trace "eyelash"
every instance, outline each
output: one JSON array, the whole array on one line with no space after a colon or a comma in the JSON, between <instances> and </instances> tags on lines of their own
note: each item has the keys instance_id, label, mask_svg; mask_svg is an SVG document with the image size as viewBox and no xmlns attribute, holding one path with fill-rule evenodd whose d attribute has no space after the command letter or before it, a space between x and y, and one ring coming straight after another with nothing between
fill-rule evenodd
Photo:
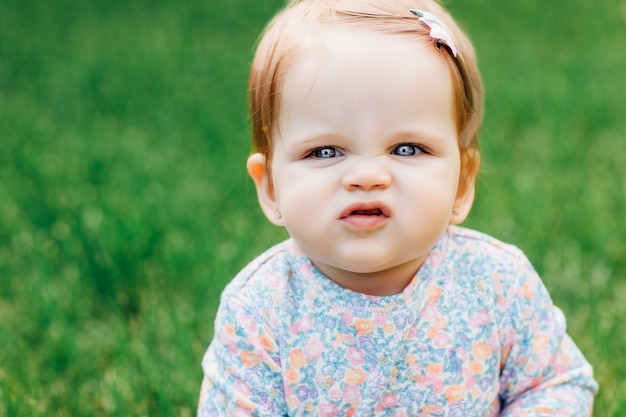
<instances>
[{"instance_id":1,"label":"eyelash","mask_svg":"<svg viewBox=\"0 0 626 417\"><path fill-rule=\"evenodd\" d=\"M394 147L391 152L392 154L400 156L405 156L409 157L412 156L416 156L420 154L427 154L428 152L426 148L420 145L409 143L401 143ZM403 147L411 147L413 152L412 154L406 155L401 154L396 152L398 151L397 150Z\"/></svg>"},{"instance_id":2,"label":"eyelash","mask_svg":"<svg viewBox=\"0 0 626 417\"><path fill-rule=\"evenodd\" d=\"M324 147L319 147L312 150L305 156L320 159L329 159L341 156L343 156L343 152L342 154L337 148L330 146L322 146ZM321 156L321 152L323 151L327 151L328 150L333 152L332 156Z\"/></svg>"},{"instance_id":3,"label":"eyelash","mask_svg":"<svg viewBox=\"0 0 626 417\"><path fill-rule=\"evenodd\" d=\"M409 143L401 143L392 148L391 153L392 154L400 156L405 156L407 157L416 156L420 154L429 154L428 150L424 147L420 145ZM324 146L313 149L306 156L306 158L329 159L338 157L343 156L343 153L336 148L332 146ZM396 152L403 147L408 147L412 148L413 153L404 155ZM322 156L324 151L331 151L333 154Z\"/></svg>"}]
</instances>

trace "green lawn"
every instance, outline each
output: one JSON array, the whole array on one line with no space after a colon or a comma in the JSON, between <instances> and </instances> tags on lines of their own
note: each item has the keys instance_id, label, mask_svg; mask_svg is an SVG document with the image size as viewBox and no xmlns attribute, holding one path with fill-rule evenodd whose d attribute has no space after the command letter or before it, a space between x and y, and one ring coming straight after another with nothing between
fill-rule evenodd
<instances>
[{"instance_id":1,"label":"green lawn","mask_svg":"<svg viewBox=\"0 0 626 417\"><path fill-rule=\"evenodd\" d=\"M247 72L257 34L282 1L172 1L6 0L0 3L0 350L0 416L193 416L201 377L200 360L212 334L212 324L221 289L248 260L286 235L263 219L243 165L250 149L245 97ZM486 118L482 137L484 162L477 203L467 224L524 248L568 318L569 331L593 365L601 387L595 409L597 416L626 415L626 122L626 2L611 0L600 3L577 0L506 2L495 0L448 0L447 4L475 42L487 91Z\"/></svg>"}]
</instances>

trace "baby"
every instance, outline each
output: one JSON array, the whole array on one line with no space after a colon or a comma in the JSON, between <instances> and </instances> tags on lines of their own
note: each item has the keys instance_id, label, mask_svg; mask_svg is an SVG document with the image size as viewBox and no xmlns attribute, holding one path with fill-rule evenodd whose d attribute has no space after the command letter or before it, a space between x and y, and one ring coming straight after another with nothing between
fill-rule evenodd
<instances>
[{"instance_id":1,"label":"baby","mask_svg":"<svg viewBox=\"0 0 626 417\"><path fill-rule=\"evenodd\" d=\"M250 79L250 108L256 152L248 158L247 169L257 188L259 204L271 223L285 227L292 238L271 248L242 270L223 292L215 326L215 336L203 360L204 376L198 412L199 416L590 416L597 386L588 363L566 333L564 316L554 305L536 272L520 250L486 235L460 227L472 207L480 158L477 136L482 117L483 92L472 44L445 10L432 0L301 0L293 2L272 20L263 35L252 64Z\"/></svg>"}]
</instances>

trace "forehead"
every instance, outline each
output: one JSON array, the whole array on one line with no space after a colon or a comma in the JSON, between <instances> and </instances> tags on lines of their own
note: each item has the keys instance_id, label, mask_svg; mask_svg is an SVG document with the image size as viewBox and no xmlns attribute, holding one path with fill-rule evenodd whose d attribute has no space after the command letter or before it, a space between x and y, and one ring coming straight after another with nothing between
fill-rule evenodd
<instances>
[{"instance_id":1,"label":"forehead","mask_svg":"<svg viewBox=\"0 0 626 417\"><path fill-rule=\"evenodd\" d=\"M410 72L417 65L430 70L421 74L442 75L447 79L450 75L449 67L441 52L437 51L429 41L417 36L400 35L352 28L336 28L332 26L313 34L307 34L292 52L286 62L285 78L293 77L293 73L300 73L299 77L313 79L324 69L332 69L334 77L341 78L367 77L374 74L392 77L401 75L410 78L414 78Z\"/></svg>"},{"instance_id":2,"label":"forehead","mask_svg":"<svg viewBox=\"0 0 626 417\"><path fill-rule=\"evenodd\" d=\"M283 74L282 100L298 99L305 100L314 96L319 90L329 100L337 99L341 95L350 94L355 106L365 96L378 98L381 102L393 103L395 99L408 89L415 93L415 99L426 99L447 105L453 98L452 74L445 58L431 43L419 38L413 38L363 30L328 29L309 36L292 54ZM287 101L281 107L290 106Z\"/></svg>"},{"instance_id":3,"label":"forehead","mask_svg":"<svg viewBox=\"0 0 626 417\"><path fill-rule=\"evenodd\" d=\"M292 57L291 63L285 70L278 114L276 137L289 138L306 136L303 131L309 129L308 134L314 135L323 131L333 131L355 137L364 137L376 132L388 134L396 130L417 127L430 131L435 135L456 138L456 129L452 78L446 59L429 43L386 34L361 31L332 29L322 34L316 34L315 41L302 46Z\"/></svg>"}]
</instances>

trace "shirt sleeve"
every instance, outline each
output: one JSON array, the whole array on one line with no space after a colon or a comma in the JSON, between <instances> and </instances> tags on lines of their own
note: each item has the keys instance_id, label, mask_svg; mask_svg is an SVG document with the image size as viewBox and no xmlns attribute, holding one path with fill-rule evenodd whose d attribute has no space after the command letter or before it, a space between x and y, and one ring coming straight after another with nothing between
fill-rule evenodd
<instances>
[{"instance_id":1,"label":"shirt sleeve","mask_svg":"<svg viewBox=\"0 0 626 417\"><path fill-rule=\"evenodd\" d=\"M202 361L204 376L198 409L198 416L206 417L229 416L281 416L286 415L283 395L279 349L276 339L269 326L269 311L262 306L263 293L257 294L256 300L246 296L247 292L232 286L223 293L216 320L214 337Z\"/></svg>"},{"instance_id":2,"label":"shirt sleeve","mask_svg":"<svg viewBox=\"0 0 626 417\"><path fill-rule=\"evenodd\" d=\"M502 403L501 416L509 417L530 416L549 416L576 417L591 416L594 396L598 388L597 384L593 377L592 368L567 334L565 320L561 311L553 305L547 290L528 260L521 255L517 278L503 296L509 299L507 312L504 316L503 331L503 348L500 383L500 396Z\"/></svg>"}]
</instances>

